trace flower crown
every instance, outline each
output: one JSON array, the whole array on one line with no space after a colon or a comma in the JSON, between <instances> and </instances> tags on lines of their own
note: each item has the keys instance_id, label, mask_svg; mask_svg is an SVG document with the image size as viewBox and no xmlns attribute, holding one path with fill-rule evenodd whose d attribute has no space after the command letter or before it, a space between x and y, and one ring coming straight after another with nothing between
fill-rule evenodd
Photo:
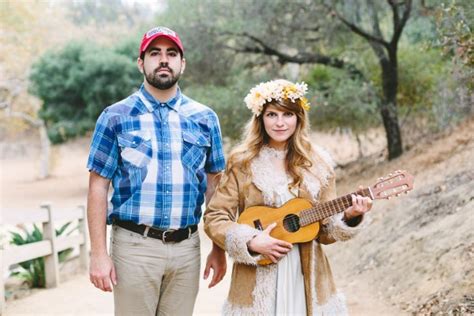
<instances>
[{"instance_id":1,"label":"flower crown","mask_svg":"<svg viewBox=\"0 0 474 316\"><path fill-rule=\"evenodd\" d=\"M308 89L307 84L303 82L295 84L283 79L276 80L265 82L259 84L250 90L249 94L245 97L244 101L249 109L258 117L261 113L265 104L273 100L280 101L288 98L293 103L299 100L300 102L300 106L305 110L310 110L310 105L308 101L304 96Z\"/></svg>"}]
</instances>

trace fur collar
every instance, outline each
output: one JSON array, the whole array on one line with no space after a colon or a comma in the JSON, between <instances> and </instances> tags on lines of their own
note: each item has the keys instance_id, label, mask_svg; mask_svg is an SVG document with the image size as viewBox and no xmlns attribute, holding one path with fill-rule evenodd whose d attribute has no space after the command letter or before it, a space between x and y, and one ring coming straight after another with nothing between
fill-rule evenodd
<instances>
[{"instance_id":1,"label":"fur collar","mask_svg":"<svg viewBox=\"0 0 474 316\"><path fill-rule=\"evenodd\" d=\"M279 151L264 145L256 158L251 163L252 181L255 185L262 193L266 205L271 206L277 206L279 204L277 197L283 197L288 191L288 185L292 179L288 174L280 172L276 172L271 162L272 159L284 159L286 155L286 151ZM303 172L303 178L302 185L310 194L314 201L316 200L322 187L327 186L329 177L334 173L333 169L334 163L330 156L325 150L318 146L314 146L314 163L309 172L305 170ZM296 196L298 192L290 192Z\"/></svg>"}]
</instances>

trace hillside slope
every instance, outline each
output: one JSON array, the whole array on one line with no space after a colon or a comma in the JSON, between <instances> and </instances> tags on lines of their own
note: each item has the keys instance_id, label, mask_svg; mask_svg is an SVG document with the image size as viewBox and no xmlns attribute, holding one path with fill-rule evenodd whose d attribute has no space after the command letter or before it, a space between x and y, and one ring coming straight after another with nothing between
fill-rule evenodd
<instances>
[{"instance_id":1,"label":"hillside slope","mask_svg":"<svg viewBox=\"0 0 474 316\"><path fill-rule=\"evenodd\" d=\"M370 216L371 222L363 232L354 239L347 242L327 246L328 255L335 271L337 283L346 294L353 314L370 314L370 304L391 306L394 310L386 309L386 315L397 314L432 315L437 314L464 315L474 314L474 120L471 119L452 131L417 145L398 159L388 162L375 162L365 159L338 171L338 191L340 195L354 191L359 184L370 185L379 177L399 169L407 170L415 176L415 189L408 195L388 201L376 201Z\"/></svg>"}]
</instances>

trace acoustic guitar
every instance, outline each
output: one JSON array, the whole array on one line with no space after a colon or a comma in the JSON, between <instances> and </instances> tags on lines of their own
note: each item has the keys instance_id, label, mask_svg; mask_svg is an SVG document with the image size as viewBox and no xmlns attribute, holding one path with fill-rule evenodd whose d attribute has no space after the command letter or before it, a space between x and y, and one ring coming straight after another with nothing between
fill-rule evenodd
<instances>
[{"instance_id":1,"label":"acoustic guitar","mask_svg":"<svg viewBox=\"0 0 474 316\"><path fill-rule=\"evenodd\" d=\"M292 243L302 243L315 239L319 231L320 221L343 211L352 205L352 201L351 194L357 194L365 197L369 197L373 200L382 199L386 199L406 193L413 189L413 185L414 177L406 171L399 170L380 179L373 185L330 201L325 202L314 205L308 200L301 198L294 198L278 208L263 206L255 206L247 208L240 215L237 222L248 225L259 230L263 230L272 223L277 223L276 227L269 233L272 237ZM264 265L273 263L268 259L262 259L257 263Z\"/></svg>"}]
</instances>

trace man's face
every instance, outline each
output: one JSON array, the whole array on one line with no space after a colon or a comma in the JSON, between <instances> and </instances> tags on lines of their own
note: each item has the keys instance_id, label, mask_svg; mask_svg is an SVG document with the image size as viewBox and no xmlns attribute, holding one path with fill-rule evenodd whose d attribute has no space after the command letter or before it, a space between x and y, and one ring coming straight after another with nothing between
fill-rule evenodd
<instances>
[{"instance_id":1,"label":"man's face","mask_svg":"<svg viewBox=\"0 0 474 316\"><path fill-rule=\"evenodd\" d=\"M185 66L185 60L181 58L179 50L175 44L170 39L159 37L151 43L145 52L143 60L139 58L138 61L139 68L144 75L147 82L154 87L161 90L166 90L172 87L176 84L184 70Z\"/></svg>"}]
</instances>

